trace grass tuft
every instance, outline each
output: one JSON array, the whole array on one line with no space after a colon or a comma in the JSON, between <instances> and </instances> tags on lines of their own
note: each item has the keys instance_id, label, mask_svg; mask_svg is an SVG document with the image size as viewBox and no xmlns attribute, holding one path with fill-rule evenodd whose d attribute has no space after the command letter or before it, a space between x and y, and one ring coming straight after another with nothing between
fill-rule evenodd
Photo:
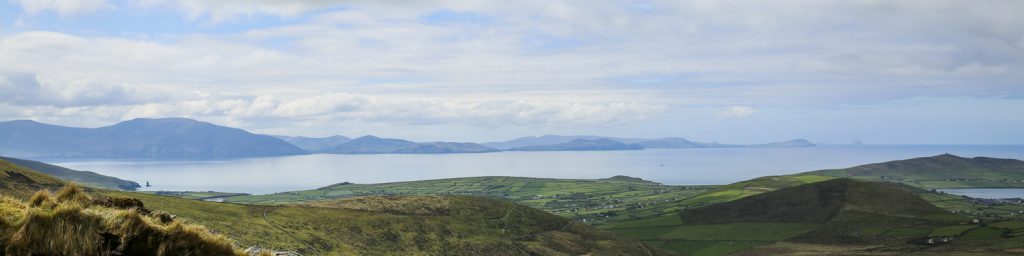
<instances>
[{"instance_id":1,"label":"grass tuft","mask_svg":"<svg viewBox=\"0 0 1024 256\"><path fill-rule=\"evenodd\" d=\"M68 183L61 189L56 193L56 200L61 203L65 203L86 204L90 203L92 200L84 191L82 187L74 183Z\"/></svg>"},{"instance_id":2,"label":"grass tuft","mask_svg":"<svg viewBox=\"0 0 1024 256\"><path fill-rule=\"evenodd\" d=\"M94 200L78 185L67 185L54 196L44 189L38 192L27 202L7 197L0 197L0 255L246 255L232 241L221 235L213 234L204 227L183 223L164 213L155 215L145 210L137 200L119 199Z\"/></svg>"},{"instance_id":3,"label":"grass tuft","mask_svg":"<svg viewBox=\"0 0 1024 256\"><path fill-rule=\"evenodd\" d=\"M53 195L47 190L40 190L35 193L31 196L29 200L29 204L33 207L42 207L47 206L51 207L56 205L56 201L54 199Z\"/></svg>"}]
</instances>

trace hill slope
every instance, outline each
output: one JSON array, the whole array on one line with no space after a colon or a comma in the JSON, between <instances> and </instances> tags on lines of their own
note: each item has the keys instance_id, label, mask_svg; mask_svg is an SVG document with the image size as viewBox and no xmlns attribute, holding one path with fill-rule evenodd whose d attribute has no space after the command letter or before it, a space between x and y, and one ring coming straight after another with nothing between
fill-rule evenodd
<instances>
[{"instance_id":1,"label":"hill slope","mask_svg":"<svg viewBox=\"0 0 1024 256\"><path fill-rule=\"evenodd\" d=\"M935 188L993 187L1024 187L1024 161L1013 159L1003 159L983 157L965 158L949 154L935 156L917 158L864 165L843 169L822 170L808 173L836 177L846 177L865 180L897 182L916 187L928 189Z\"/></svg>"},{"instance_id":2,"label":"hill slope","mask_svg":"<svg viewBox=\"0 0 1024 256\"><path fill-rule=\"evenodd\" d=\"M14 158L0 157L0 159L26 168L38 171L43 173L66 181L70 181L89 186L101 188L127 190L134 190L141 187L138 183L113 177L101 175L93 172L85 171L79 171L35 161Z\"/></svg>"},{"instance_id":3,"label":"hill slope","mask_svg":"<svg viewBox=\"0 0 1024 256\"><path fill-rule=\"evenodd\" d=\"M934 206L910 192L888 184L857 181L850 179L834 179L824 181L784 188L723 203L681 211L679 214L684 222L690 224L716 224L736 222L786 222L823 223L829 221L843 211L850 211L889 216L913 218L928 214L945 214L946 211Z\"/></svg>"},{"instance_id":4,"label":"hill slope","mask_svg":"<svg viewBox=\"0 0 1024 256\"><path fill-rule=\"evenodd\" d=\"M0 160L0 195L11 196L17 198L26 199L35 192L42 189L55 189L63 186L65 182L53 177L15 164L4 160Z\"/></svg>"},{"instance_id":5,"label":"hill slope","mask_svg":"<svg viewBox=\"0 0 1024 256\"><path fill-rule=\"evenodd\" d=\"M22 158L124 158L147 159L212 159L305 154L303 150L273 137L253 134L240 129L224 127L189 119L176 118L164 119L136 119L101 128L76 128L51 125L28 121L18 121L0 122L0 154Z\"/></svg>"}]
</instances>

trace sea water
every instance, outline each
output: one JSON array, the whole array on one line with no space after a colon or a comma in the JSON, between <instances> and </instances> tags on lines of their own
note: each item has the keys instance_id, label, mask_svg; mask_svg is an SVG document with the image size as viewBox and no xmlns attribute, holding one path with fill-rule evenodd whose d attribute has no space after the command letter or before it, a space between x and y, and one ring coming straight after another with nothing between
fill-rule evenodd
<instances>
[{"instance_id":1,"label":"sea water","mask_svg":"<svg viewBox=\"0 0 1024 256\"><path fill-rule=\"evenodd\" d=\"M779 175L824 169L849 167L857 165L949 153L967 157L981 156L1024 159L1024 146L1014 145L880 145L834 146L827 145L814 147L780 148L651 149L634 151L504 152L467 154L430 154L334 155L324 154L211 161L113 161L99 160L70 162L57 160L43 161L78 170L84 170L153 185L142 190L205 191L237 192L259 194L316 188L342 182L376 183L476 176L508 176L591 179L625 175L668 184L725 184L770 175Z\"/></svg>"}]
</instances>

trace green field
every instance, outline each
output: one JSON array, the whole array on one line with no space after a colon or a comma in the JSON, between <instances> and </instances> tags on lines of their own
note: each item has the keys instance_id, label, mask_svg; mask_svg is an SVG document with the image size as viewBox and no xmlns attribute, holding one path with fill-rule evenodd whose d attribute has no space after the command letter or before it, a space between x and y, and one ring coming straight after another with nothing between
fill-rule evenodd
<instances>
[{"instance_id":1,"label":"green field","mask_svg":"<svg viewBox=\"0 0 1024 256\"><path fill-rule=\"evenodd\" d=\"M683 201L708 191L714 186L679 186L665 185L630 177L619 176L607 179L588 180L580 179L553 179L510 177L477 177L374 184L338 184L314 190L288 192L266 195L235 196L225 198L226 202L267 205L289 204L372 195L454 195L477 196L510 200L520 204L547 211L557 215L596 225L631 220L641 220L674 213L682 207Z\"/></svg>"},{"instance_id":2,"label":"green field","mask_svg":"<svg viewBox=\"0 0 1024 256\"><path fill-rule=\"evenodd\" d=\"M694 241L679 240L675 241L670 241L660 247L668 250L676 252L683 255L704 256L727 255L747 250L759 246L771 244L771 242L755 241Z\"/></svg>"},{"instance_id":3,"label":"green field","mask_svg":"<svg viewBox=\"0 0 1024 256\"><path fill-rule=\"evenodd\" d=\"M934 237L949 237L958 236L963 233L979 227L976 225L957 225L955 226L948 226L936 228L931 231L927 236Z\"/></svg>"}]
</instances>

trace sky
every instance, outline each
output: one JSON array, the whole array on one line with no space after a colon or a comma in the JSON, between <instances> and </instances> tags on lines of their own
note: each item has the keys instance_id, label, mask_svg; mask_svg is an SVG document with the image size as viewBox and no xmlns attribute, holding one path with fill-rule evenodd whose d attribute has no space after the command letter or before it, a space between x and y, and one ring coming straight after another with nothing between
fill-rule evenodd
<instances>
[{"instance_id":1,"label":"sky","mask_svg":"<svg viewBox=\"0 0 1024 256\"><path fill-rule=\"evenodd\" d=\"M821 143L916 144L1024 144L1024 1L913 1L743 1L721 0L695 1L492 1L178 0L0 0L0 120L26 119L77 127L100 127L139 117L186 117L267 134L314 136L344 135L352 137L369 134L423 141L493 141L540 134L584 134L629 137L675 137L726 143L755 143L802 138Z\"/></svg>"}]
</instances>

